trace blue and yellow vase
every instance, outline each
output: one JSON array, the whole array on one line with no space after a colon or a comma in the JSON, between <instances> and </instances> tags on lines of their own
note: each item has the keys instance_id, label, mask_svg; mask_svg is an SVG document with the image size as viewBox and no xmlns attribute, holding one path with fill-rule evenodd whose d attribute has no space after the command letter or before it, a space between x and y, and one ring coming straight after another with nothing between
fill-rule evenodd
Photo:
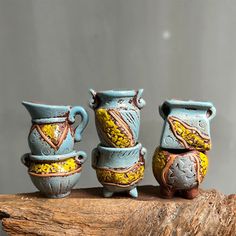
<instances>
[{"instance_id":1,"label":"blue and yellow vase","mask_svg":"<svg viewBox=\"0 0 236 236\"><path fill-rule=\"evenodd\" d=\"M95 114L95 121L98 135L100 139L101 145L110 147L119 148L126 148L135 146L138 142L140 122L140 109L144 108L145 102L141 96L143 92L143 89L137 90L128 90L124 91L110 90L105 91L97 92L91 89L92 98L90 102L90 107L94 110Z\"/></svg>"},{"instance_id":2,"label":"blue and yellow vase","mask_svg":"<svg viewBox=\"0 0 236 236\"><path fill-rule=\"evenodd\" d=\"M22 163L28 167L28 172L34 185L44 196L52 198L60 198L69 195L73 187L78 181L80 177L83 164L87 156L83 151L74 151L74 143L81 141L81 136L88 123L88 115L84 108L80 106L73 106L51 105L29 102L23 102L23 104L31 115L32 123L28 138L28 142L31 152L22 156ZM73 127L76 115L81 116L81 122L77 127Z\"/></svg>"},{"instance_id":3,"label":"blue and yellow vase","mask_svg":"<svg viewBox=\"0 0 236 236\"><path fill-rule=\"evenodd\" d=\"M138 192L136 186L142 179L144 175L146 149L138 142L140 122L140 111L145 105L145 100L141 97L144 89L136 90L125 90L121 91L115 90L111 90L96 92L91 89L90 92L92 96L90 103L90 107L94 110L95 116L95 122L100 143L92 152L92 165L96 172L98 180L104 187L103 192L104 197L111 197L116 192L128 192L133 197L138 197Z\"/></svg>"},{"instance_id":4,"label":"blue and yellow vase","mask_svg":"<svg viewBox=\"0 0 236 236\"><path fill-rule=\"evenodd\" d=\"M39 155L43 156L52 155L58 155L67 154L74 151L74 146L75 142L79 142L81 140L81 136L88 123L89 119L88 114L83 107L79 106L73 106L51 105L29 102L22 102L30 114L32 119L32 125L29 133L28 140L29 146L33 155ZM75 129L73 126L75 119L76 114L77 115L81 116L81 122Z\"/></svg>"},{"instance_id":5,"label":"blue and yellow vase","mask_svg":"<svg viewBox=\"0 0 236 236\"><path fill-rule=\"evenodd\" d=\"M171 99L164 102L159 108L160 114L164 120L164 124L159 147L156 150L153 157L153 173L160 185L161 195L166 198L172 198L176 192L184 197L191 199L197 196L199 184L203 181L207 171L208 163L207 151L211 150L210 122L214 117L216 113L216 110L212 103L208 102L185 101L175 100Z\"/></svg>"},{"instance_id":6,"label":"blue and yellow vase","mask_svg":"<svg viewBox=\"0 0 236 236\"><path fill-rule=\"evenodd\" d=\"M138 197L138 192L136 187L139 182L143 179L145 166L146 150L139 142L136 146L128 148L120 148L106 147L100 145L92 151L92 166L96 171L97 177L99 182L104 186L103 191L104 197L110 197L116 192L127 192L133 197Z\"/></svg>"}]
</instances>

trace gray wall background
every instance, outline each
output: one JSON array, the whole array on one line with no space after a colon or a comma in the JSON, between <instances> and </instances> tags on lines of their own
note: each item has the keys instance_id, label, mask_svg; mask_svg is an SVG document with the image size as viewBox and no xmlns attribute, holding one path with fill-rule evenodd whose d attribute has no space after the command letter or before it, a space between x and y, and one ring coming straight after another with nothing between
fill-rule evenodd
<instances>
[{"instance_id":1,"label":"gray wall background","mask_svg":"<svg viewBox=\"0 0 236 236\"><path fill-rule=\"evenodd\" d=\"M20 156L28 151L27 138L30 126L30 116L21 104L21 100L36 100L54 104L62 104L83 105L90 113L90 122L78 147L89 153L99 143L95 129L93 112L88 108L89 88L100 90L116 88L145 88L143 96L147 103L142 113L140 140L149 152L145 178L142 184L157 184L151 172L151 160L154 149L158 145L161 132L162 121L158 113L158 105L168 98L210 100L215 104L218 113L212 124L213 148L209 154L210 164L208 175L202 187L207 188L216 188L227 194L236 192L235 152L236 140L235 110L236 94L236 2L224 0L81 0L39 0L35 1L25 0L0 0L0 161L0 193L13 193L35 191L25 168L20 162ZM85 165L78 187L86 187L99 186L89 159Z\"/></svg>"}]
</instances>

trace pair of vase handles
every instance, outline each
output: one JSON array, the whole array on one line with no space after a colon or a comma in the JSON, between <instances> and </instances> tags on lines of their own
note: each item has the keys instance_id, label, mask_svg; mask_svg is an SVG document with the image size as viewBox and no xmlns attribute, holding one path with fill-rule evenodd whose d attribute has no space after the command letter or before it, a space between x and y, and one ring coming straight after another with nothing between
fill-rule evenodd
<instances>
[{"instance_id":1,"label":"pair of vase handles","mask_svg":"<svg viewBox=\"0 0 236 236\"><path fill-rule=\"evenodd\" d=\"M81 141L81 136L89 121L89 117L88 114L84 108L80 106L75 106L70 110L69 117L69 122L74 123L76 115L80 115L81 117L81 121L79 125L75 128L75 141L77 142ZM143 89L139 89L137 92L136 96L134 98L136 105L139 109L143 108L145 106L145 102L143 98L141 98L142 92L143 94ZM98 105L98 101L95 90L90 89L90 92L92 96L92 98L89 103L90 107L94 109L99 106ZM159 107L159 112L162 118L165 119L167 118L169 112L169 108L163 104L163 105ZM214 106L213 106L207 110L207 117L209 120L213 119L216 113L216 110Z\"/></svg>"},{"instance_id":2,"label":"pair of vase handles","mask_svg":"<svg viewBox=\"0 0 236 236\"><path fill-rule=\"evenodd\" d=\"M70 110L69 117L69 121L73 124L75 121L76 114L81 116L81 122L75 129L75 141L77 142L81 141L81 136L89 121L89 117L87 113L83 107L79 106L75 106ZM135 103L138 108L140 109L144 107L146 103L145 102L143 98L141 98L142 92L143 94L143 89L138 89L136 95L134 98ZM92 98L89 103L90 107L93 109L97 108L99 105L98 99L96 95L97 93L92 89L90 89L90 92L92 96Z\"/></svg>"},{"instance_id":3,"label":"pair of vase handles","mask_svg":"<svg viewBox=\"0 0 236 236\"><path fill-rule=\"evenodd\" d=\"M170 112L170 107L169 107L164 103L163 105L159 106L159 113L161 117L165 120L166 120ZM213 106L209 108L208 109L206 112L206 117L207 117L209 121L213 119L215 117L216 113L216 108ZM191 107L187 108L189 107L187 106L184 108L191 110Z\"/></svg>"}]
</instances>

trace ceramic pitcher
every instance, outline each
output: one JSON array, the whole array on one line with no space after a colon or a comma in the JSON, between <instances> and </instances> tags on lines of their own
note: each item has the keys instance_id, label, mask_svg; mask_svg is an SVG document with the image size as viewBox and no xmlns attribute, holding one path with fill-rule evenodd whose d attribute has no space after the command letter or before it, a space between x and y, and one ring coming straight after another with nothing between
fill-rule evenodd
<instances>
[{"instance_id":1,"label":"ceramic pitcher","mask_svg":"<svg viewBox=\"0 0 236 236\"><path fill-rule=\"evenodd\" d=\"M29 146L33 155L44 156L56 155L60 155L67 154L73 152L75 142L79 142L81 140L81 136L84 130L88 123L88 115L84 108L80 106L75 106L49 105L30 102L25 102L25 101L21 103L26 107L32 118L32 124L28 139ZM77 115L81 116L81 121L79 125L75 128L73 126L75 119L76 114Z\"/></svg>"},{"instance_id":2,"label":"ceramic pitcher","mask_svg":"<svg viewBox=\"0 0 236 236\"><path fill-rule=\"evenodd\" d=\"M92 96L90 103L90 107L94 109L95 113L95 121L97 130L101 143L101 145L106 146L118 148L123 148L132 147L136 145L138 138L139 134L140 118L140 109L144 108L145 102L141 96L143 92L143 89L139 89L138 91L132 90L116 91L118 90L111 90L96 92L94 90L90 89Z\"/></svg>"},{"instance_id":3,"label":"ceramic pitcher","mask_svg":"<svg viewBox=\"0 0 236 236\"><path fill-rule=\"evenodd\" d=\"M168 149L183 149L192 150L207 151L211 149L210 124L211 119L216 115L216 110L212 103L210 102L184 101L176 100L172 99L164 102L159 108L160 114L164 120L164 125L160 143L161 148Z\"/></svg>"}]
</instances>

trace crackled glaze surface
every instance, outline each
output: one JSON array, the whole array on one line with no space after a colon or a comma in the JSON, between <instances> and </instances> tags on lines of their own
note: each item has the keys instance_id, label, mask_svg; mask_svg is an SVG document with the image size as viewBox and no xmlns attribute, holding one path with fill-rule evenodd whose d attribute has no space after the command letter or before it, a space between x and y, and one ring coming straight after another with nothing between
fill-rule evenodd
<instances>
[{"instance_id":1,"label":"crackled glaze surface","mask_svg":"<svg viewBox=\"0 0 236 236\"><path fill-rule=\"evenodd\" d=\"M153 172L155 177L160 184L174 189L190 189L199 185L203 180L206 174L208 165L208 160L207 155L201 152L197 151L191 151L178 154L174 154L162 149L157 148L154 154L153 159Z\"/></svg>"},{"instance_id":2,"label":"crackled glaze surface","mask_svg":"<svg viewBox=\"0 0 236 236\"><path fill-rule=\"evenodd\" d=\"M144 163L138 163L127 169L121 169L117 170L106 168L97 168L96 171L99 182L106 185L108 184L115 185L131 185L134 183L136 183L142 179L144 175Z\"/></svg>"},{"instance_id":3,"label":"crackled glaze surface","mask_svg":"<svg viewBox=\"0 0 236 236\"><path fill-rule=\"evenodd\" d=\"M216 112L215 108L212 103L208 102L182 101L176 100L167 100L160 107L160 114L164 120L164 125L160 143L160 147L167 149L185 149L192 150L207 151L211 149L210 124L210 120L214 118Z\"/></svg>"},{"instance_id":4,"label":"crackled glaze surface","mask_svg":"<svg viewBox=\"0 0 236 236\"><path fill-rule=\"evenodd\" d=\"M42 163L34 162L30 162L30 166L28 171L32 173L41 174L61 173L67 173L75 170L79 168L82 165L79 165L77 161L73 158L69 158L63 161L55 162Z\"/></svg>"},{"instance_id":5,"label":"crackled glaze surface","mask_svg":"<svg viewBox=\"0 0 236 236\"><path fill-rule=\"evenodd\" d=\"M104 187L104 196L109 197L115 192L119 192L124 191L128 192L132 196L137 198L138 194L136 186L143 178L144 176L146 149L139 143L133 147L127 148L115 148L98 145L98 147L93 150L92 155L92 165L96 172L98 180Z\"/></svg>"},{"instance_id":6,"label":"crackled glaze surface","mask_svg":"<svg viewBox=\"0 0 236 236\"><path fill-rule=\"evenodd\" d=\"M111 90L99 92L95 92L94 90L90 90L92 97L90 102L90 106L95 112L95 121L98 134L102 145L107 146L120 148L131 147L135 146L138 140L139 133L140 119L140 109L145 105L145 101L141 97L143 90L141 89L137 91L134 90L120 91Z\"/></svg>"},{"instance_id":7,"label":"crackled glaze surface","mask_svg":"<svg viewBox=\"0 0 236 236\"><path fill-rule=\"evenodd\" d=\"M32 118L32 126L28 137L28 141L32 154L45 156L46 155L60 155L70 153L74 150L74 143L81 140L81 136L88 123L88 115L86 111L82 107L78 106L73 107L69 106L59 106L42 104L27 102L21 103L26 107L30 114ZM75 120L76 115L81 115L81 121L79 125L74 129L72 126Z\"/></svg>"}]
</instances>

